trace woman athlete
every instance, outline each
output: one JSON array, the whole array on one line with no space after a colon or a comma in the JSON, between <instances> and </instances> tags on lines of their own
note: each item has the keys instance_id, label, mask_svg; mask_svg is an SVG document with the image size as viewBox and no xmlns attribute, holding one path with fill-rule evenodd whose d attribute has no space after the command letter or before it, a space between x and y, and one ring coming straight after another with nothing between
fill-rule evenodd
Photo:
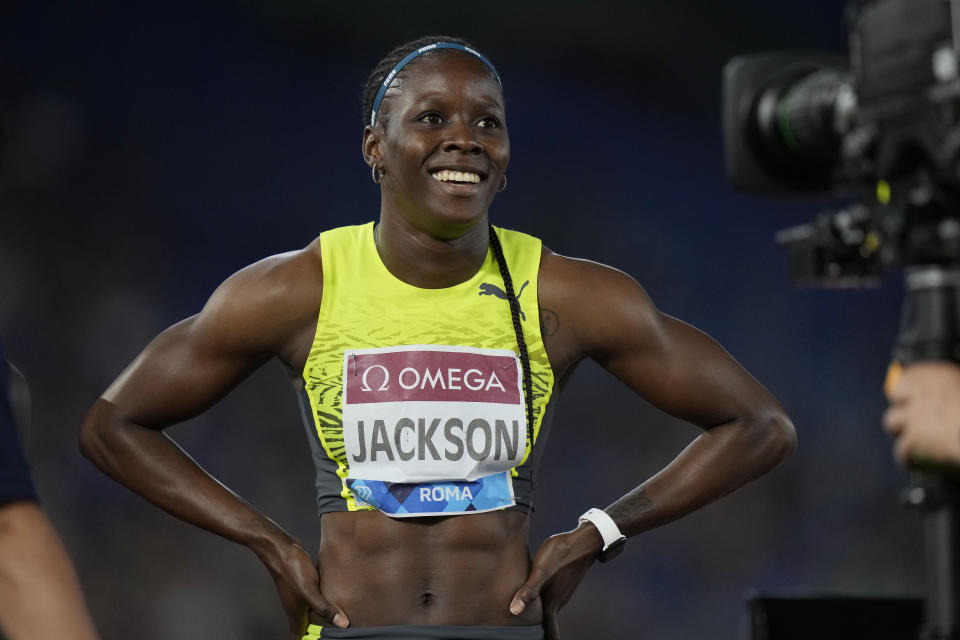
<instances>
[{"instance_id":1,"label":"woman athlete","mask_svg":"<svg viewBox=\"0 0 960 640\"><path fill-rule=\"evenodd\" d=\"M500 79L490 62L460 40L437 36L398 47L374 69L367 86L362 152L382 195L379 222L327 231L302 250L267 258L232 275L215 291L201 312L174 325L155 338L91 408L81 431L81 449L99 468L171 514L250 548L270 571L289 618L289 638L558 638L557 615L595 560L609 560L623 549L623 540L691 512L773 468L795 449L794 428L774 398L706 334L658 311L637 282L616 269L555 254L528 235L489 226L488 208L505 183L510 151ZM532 560L527 545L536 466L546 438L553 397L578 362L589 357L659 408L705 430L660 472L602 510L590 508L576 527L546 539ZM316 562L292 536L211 477L162 432L166 427L200 414L272 357L280 359L299 393L317 469L321 540ZM584 424L584 447L603 437L604 424Z\"/></svg>"}]
</instances>

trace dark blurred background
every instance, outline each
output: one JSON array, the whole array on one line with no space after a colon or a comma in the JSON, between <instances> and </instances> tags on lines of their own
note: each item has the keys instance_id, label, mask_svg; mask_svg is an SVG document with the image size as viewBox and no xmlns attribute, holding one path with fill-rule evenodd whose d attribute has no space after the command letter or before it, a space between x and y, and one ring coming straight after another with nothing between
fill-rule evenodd
<instances>
[{"instance_id":1,"label":"dark blurred background","mask_svg":"<svg viewBox=\"0 0 960 640\"><path fill-rule=\"evenodd\" d=\"M772 242L775 230L805 221L829 203L761 200L737 194L724 180L719 106L722 64L734 54L792 47L846 53L841 1L611 2L314 2L283 0L59 3L9 0L0 5L0 110L8 139L0 186L0 330L10 358L30 380L35 405L28 449L38 488L78 567L95 618L105 639L281 638L286 621L268 574L246 550L174 520L101 475L77 453L76 434L85 410L147 342L165 327L198 311L213 288L233 271L266 255L303 247L322 229L376 218L380 200L360 155L360 90L370 68L394 45L430 32L466 36L495 62L504 80L512 147L509 186L490 210L493 222L539 235L555 251L615 265L639 279L662 310L690 322L715 337L782 401L797 424L798 454L772 474L690 517L631 540L620 560L595 567L561 617L566 638L744 638L747 592L919 595L923 587L920 519L897 504L907 475L895 467L881 426L883 374L897 325L902 288L896 273L880 291L796 291L788 281L786 257ZM543 465L532 543L572 526L586 507L607 505L667 463L698 432L648 407L592 363L585 365L570 384ZM310 456L293 395L278 365L271 363L205 416L171 430L176 439L218 478L315 548L318 530ZM576 436L585 426L598 436L588 444Z\"/></svg>"}]
</instances>

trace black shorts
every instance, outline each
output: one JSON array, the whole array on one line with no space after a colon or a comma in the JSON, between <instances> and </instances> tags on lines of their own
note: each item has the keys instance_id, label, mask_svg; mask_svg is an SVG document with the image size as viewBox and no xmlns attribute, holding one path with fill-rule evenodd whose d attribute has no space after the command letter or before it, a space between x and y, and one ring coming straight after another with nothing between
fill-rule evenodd
<instances>
[{"instance_id":1,"label":"black shorts","mask_svg":"<svg viewBox=\"0 0 960 640\"><path fill-rule=\"evenodd\" d=\"M544 640L544 631L542 626L502 626L494 627L472 626L450 626L404 625L342 629L330 626L311 625L301 640L315 640L348 638L366 640Z\"/></svg>"}]
</instances>

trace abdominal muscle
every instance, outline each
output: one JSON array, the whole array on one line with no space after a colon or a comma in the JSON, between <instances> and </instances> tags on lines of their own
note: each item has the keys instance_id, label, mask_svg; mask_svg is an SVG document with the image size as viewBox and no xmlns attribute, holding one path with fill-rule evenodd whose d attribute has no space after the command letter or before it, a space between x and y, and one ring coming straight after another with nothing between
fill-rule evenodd
<instances>
[{"instance_id":1,"label":"abdominal muscle","mask_svg":"<svg viewBox=\"0 0 960 640\"><path fill-rule=\"evenodd\" d=\"M318 560L322 591L326 599L347 614L351 627L361 627L412 624L427 625L500 626L532 625L541 623L541 608L539 600L529 606L520 617L512 615L508 609L513 596L527 577L531 562L527 544L530 519L524 514L513 510L443 517L391 518L377 511L325 513L321 521L321 541Z\"/></svg>"}]
</instances>

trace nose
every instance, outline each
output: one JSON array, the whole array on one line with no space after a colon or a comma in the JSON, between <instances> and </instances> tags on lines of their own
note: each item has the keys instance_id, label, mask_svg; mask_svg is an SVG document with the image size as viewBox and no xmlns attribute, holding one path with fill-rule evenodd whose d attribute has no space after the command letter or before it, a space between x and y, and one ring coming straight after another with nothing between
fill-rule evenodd
<instances>
[{"instance_id":1,"label":"nose","mask_svg":"<svg viewBox=\"0 0 960 640\"><path fill-rule=\"evenodd\" d=\"M482 144L478 141L472 126L465 122L461 121L459 123L453 124L448 128L448 134L440 148L445 152L459 152L474 155L481 153L483 149Z\"/></svg>"}]
</instances>

